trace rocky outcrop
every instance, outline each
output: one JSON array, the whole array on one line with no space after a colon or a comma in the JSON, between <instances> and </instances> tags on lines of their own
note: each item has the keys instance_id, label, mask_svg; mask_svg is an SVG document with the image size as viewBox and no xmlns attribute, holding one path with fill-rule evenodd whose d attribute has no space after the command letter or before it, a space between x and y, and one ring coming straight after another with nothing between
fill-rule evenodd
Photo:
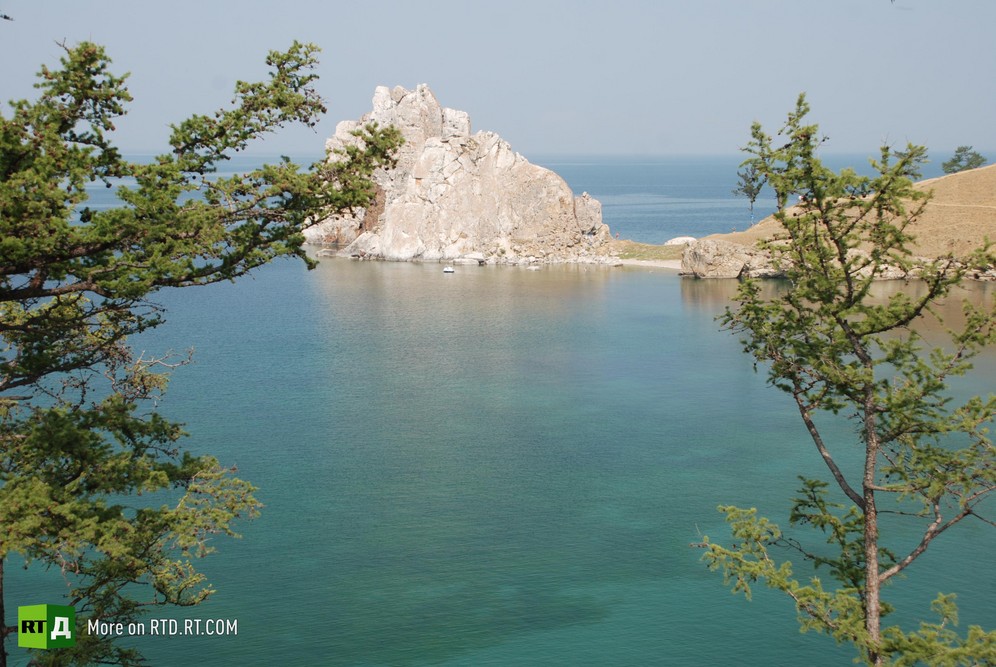
<instances>
[{"instance_id":1,"label":"rocky outcrop","mask_svg":"<svg viewBox=\"0 0 996 667\"><path fill-rule=\"evenodd\" d=\"M601 204L586 193L576 198L564 180L551 171L528 162L495 133L483 131L471 134L470 117L464 112L442 107L425 84L412 89L377 87L373 99L373 109L360 120L340 122L326 146L332 149L357 141L352 132L370 121L398 127L405 139L395 168L376 172L377 200L373 206L352 216L327 220L307 232L310 243L346 245L338 253L356 257L396 260L438 260L488 263L609 262L609 228L601 222Z\"/></svg>"},{"instance_id":2,"label":"rocky outcrop","mask_svg":"<svg viewBox=\"0 0 996 667\"><path fill-rule=\"evenodd\" d=\"M784 278L784 272L775 266L768 252L721 239L707 238L695 241L687 246L682 256L681 273L699 278ZM886 263L879 264L874 279L879 280L909 280L921 277L925 268L937 261L946 262L943 258L939 260L923 257L914 257L908 270L900 266ZM966 279L983 281L996 281L996 267L976 267L966 263L955 261L954 266L965 271ZM860 276L868 276L871 272L871 257L865 250L851 249L848 258L862 264L867 262L869 266L856 272Z\"/></svg>"},{"instance_id":3,"label":"rocky outcrop","mask_svg":"<svg viewBox=\"0 0 996 667\"><path fill-rule=\"evenodd\" d=\"M720 240L702 239L689 244L683 252L681 272L701 278L747 278L780 277L782 273L772 265L770 255L766 252L736 243Z\"/></svg>"}]
</instances>

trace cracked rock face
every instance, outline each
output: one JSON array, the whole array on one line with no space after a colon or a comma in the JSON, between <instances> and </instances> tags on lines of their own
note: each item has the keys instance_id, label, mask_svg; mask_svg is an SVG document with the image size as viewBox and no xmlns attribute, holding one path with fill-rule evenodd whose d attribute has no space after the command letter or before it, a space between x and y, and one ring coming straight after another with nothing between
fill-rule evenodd
<instances>
[{"instance_id":1,"label":"cracked rock face","mask_svg":"<svg viewBox=\"0 0 996 667\"><path fill-rule=\"evenodd\" d=\"M377 87L373 99L373 109L359 121L340 122L326 147L333 149L357 140L350 133L370 121L398 126L405 139L395 168L375 173L378 195L376 204L352 217L327 220L308 231L309 242L346 244L339 254L393 260L436 260L496 263L569 262L608 262L609 228L601 221L601 205L586 193L576 197L561 177L551 171L529 163L494 132L471 133L470 117L464 112L442 107L424 83L412 91L401 88Z\"/></svg>"}]
</instances>

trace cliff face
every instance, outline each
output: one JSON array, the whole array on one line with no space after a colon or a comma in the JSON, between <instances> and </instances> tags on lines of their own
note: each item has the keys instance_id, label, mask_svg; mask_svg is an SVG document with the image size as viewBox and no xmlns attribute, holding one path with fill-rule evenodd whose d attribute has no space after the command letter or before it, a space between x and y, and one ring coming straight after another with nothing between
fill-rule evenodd
<instances>
[{"instance_id":1,"label":"cliff face","mask_svg":"<svg viewBox=\"0 0 996 667\"><path fill-rule=\"evenodd\" d=\"M562 178L551 171L529 163L494 132L471 133L470 117L464 112L442 107L425 84L414 89L377 87L373 100L373 110L360 120L340 122L326 146L333 149L357 140L350 133L370 121L398 126L405 139L395 168L375 173L378 192L376 204L355 216L325 221L308 232L309 242L348 244L339 254L394 260L437 260L500 263L566 262L608 262L609 228L601 222L601 204L585 193L576 198Z\"/></svg>"}]
</instances>

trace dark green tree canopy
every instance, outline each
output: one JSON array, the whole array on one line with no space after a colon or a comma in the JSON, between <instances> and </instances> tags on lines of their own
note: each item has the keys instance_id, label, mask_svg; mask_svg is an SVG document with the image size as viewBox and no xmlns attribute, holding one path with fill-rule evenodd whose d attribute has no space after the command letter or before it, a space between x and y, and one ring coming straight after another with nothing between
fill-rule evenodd
<instances>
[{"instance_id":1,"label":"dark green tree canopy","mask_svg":"<svg viewBox=\"0 0 996 667\"><path fill-rule=\"evenodd\" d=\"M951 174L966 170L978 168L986 164L986 158L972 149L972 146L966 145L956 147L956 151L951 159L942 163L942 168L945 174Z\"/></svg>"},{"instance_id":2,"label":"dark green tree canopy","mask_svg":"<svg viewBox=\"0 0 996 667\"><path fill-rule=\"evenodd\" d=\"M272 131L291 122L313 126L326 108L314 88L317 47L295 43L286 51L269 53L270 78L260 83L237 83L231 107L174 124L168 150L146 164L126 160L111 141L114 125L131 100L124 76L113 75L107 55L99 45L84 43L66 48L60 67L39 72L38 99L10 102L10 114L0 118L0 542L0 640L13 634L3 610L2 565L11 554L66 575L81 630L88 616L127 623L153 604L196 605L213 591L194 567L194 559L209 553L212 534L234 534L233 520L258 512L253 487L209 456L194 457L179 450L180 426L160 417L152 400L165 389L167 370L180 361L136 355L127 342L131 335L163 323L163 311L150 299L157 290L232 280L280 256L295 256L311 264L304 252L302 230L312 222L370 204L375 191L369 176L378 168L389 167L401 139L397 129L371 125L358 132L357 144L303 170L288 159L231 177L217 176L218 166ZM43 659L60 664L136 664L139 654L83 632L75 648L47 652ZM115 188L121 205L105 210L88 209L86 185L95 181ZM6 664L6 650L0 641L0 664Z\"/></svg>"}]
</instances>

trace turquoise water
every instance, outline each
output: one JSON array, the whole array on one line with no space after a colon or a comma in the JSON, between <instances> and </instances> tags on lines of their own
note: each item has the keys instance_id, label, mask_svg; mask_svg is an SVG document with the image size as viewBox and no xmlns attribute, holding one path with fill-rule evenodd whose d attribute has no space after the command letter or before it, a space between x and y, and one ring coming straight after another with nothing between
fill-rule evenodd
<instances>
[{"instance_id":1,"label":"turquoise water","mask_svg":"<svg viewBox=\"0 0 996 667\"><path fill-rule=\"evenodd\" d=\"M220 591L201 608L169 611L176 619L238 619L237 637L147 637L134 640L156 665L803 665L849 665L852 652L819 635L799 635L790 601L759 589L751 603L729 593L718 574L707 572L691 542L727 536L717 504L754 505L783 524L798 474L826 477L787 397L765 386L738 344L714 322L736 285L683 279L671 272L591 267L462 267L446 276L437 264L391 264L328 260L310 273L293 262L280 262L239 283L162 293L169 323L137 343L152 353L195 347L195 363L176 371L161 411L188 424L190 450L213 453L259 487L263 516L241 525L244 540L221 540L202 567ZM996 618L996 582L990 573L996 530L968 523L943 538L896 588L895 599L923 610L938 590L959 592L963 623L992 627ZM7 596L15 603L58 589L58 575L10 576ZM968 390L991 391L996 364L988 357ZM839 443L854 440L846 423L831 432ZM624 207L614 209L626 236Z\"/></svg>"}]
</instances>

